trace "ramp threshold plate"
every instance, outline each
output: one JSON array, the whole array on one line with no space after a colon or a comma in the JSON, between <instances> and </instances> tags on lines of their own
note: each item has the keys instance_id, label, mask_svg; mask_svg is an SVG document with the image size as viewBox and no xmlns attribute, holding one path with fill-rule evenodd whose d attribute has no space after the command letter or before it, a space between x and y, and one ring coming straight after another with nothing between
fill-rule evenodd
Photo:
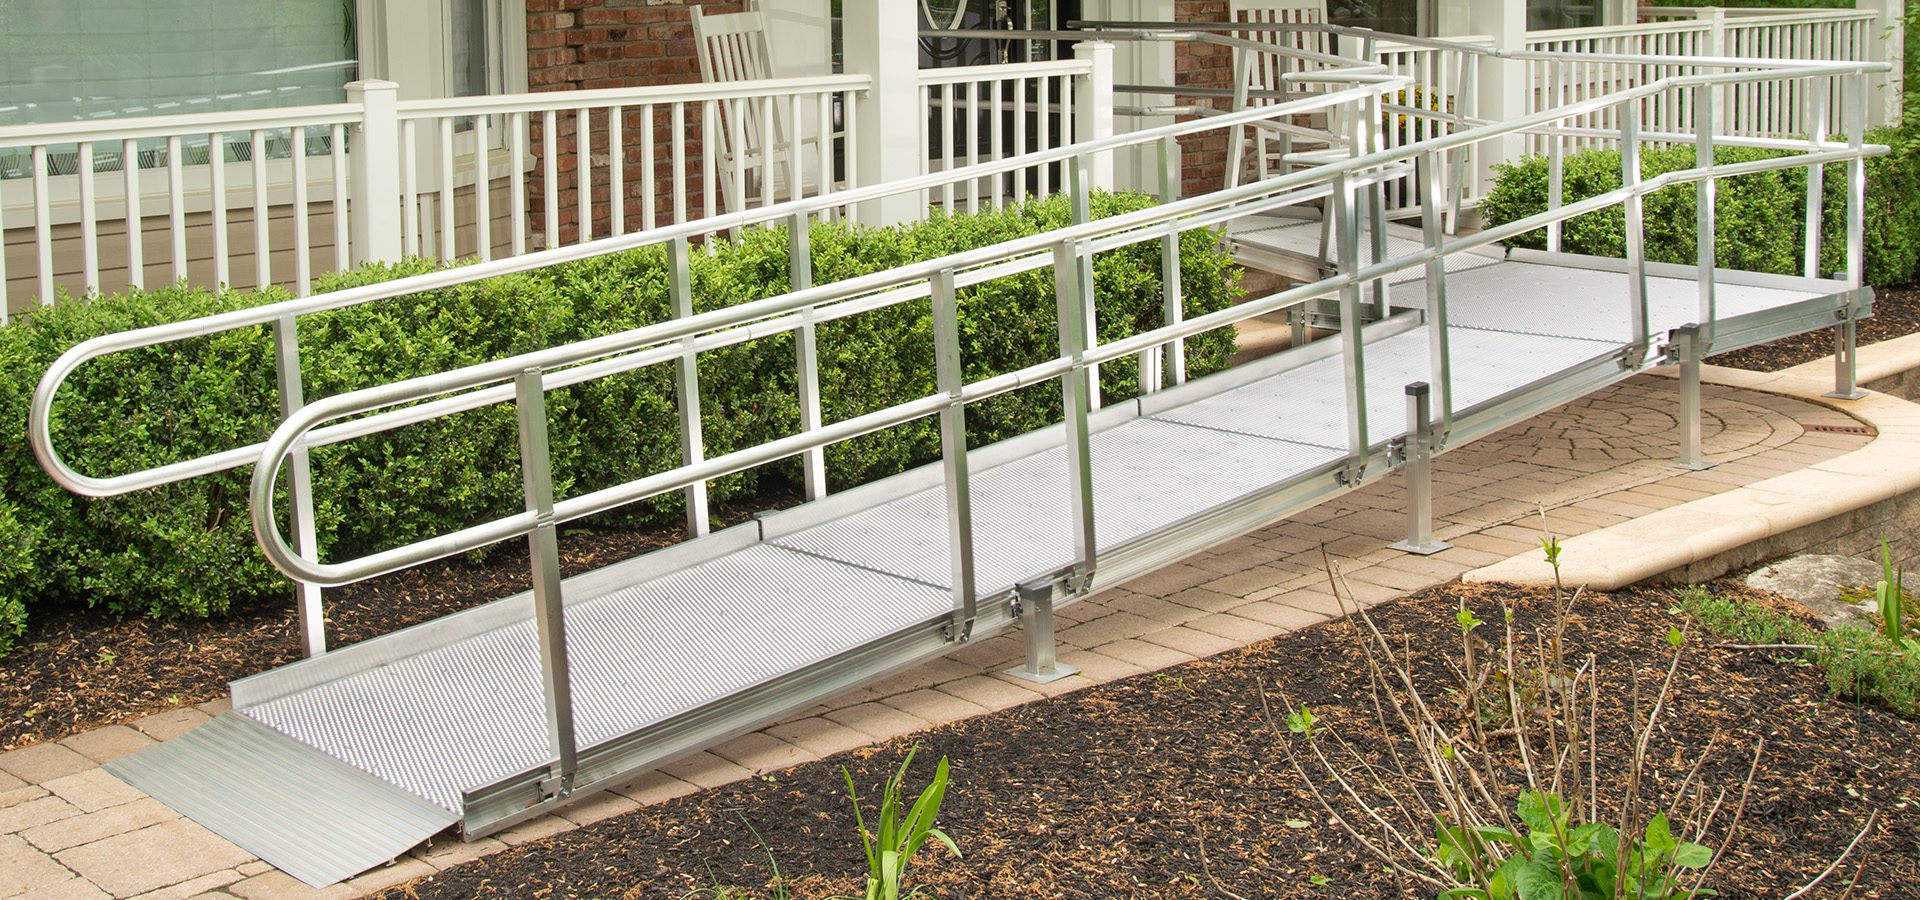
<instances>
[{"instance_id":1,"label":"ramp threshold plate","mask_svg":"<svg viewBox=\"0 0 1920 900\"><path fill-rule=\"evenodd\" d=\"M229 712L183 735L104 765L112 774L314 888L323 887L393 859L458 821L458 815L385 783L237 713Z\"/></svg>"},{"instance_id":2,"label":"ramp threshold plate","mask_svg":"<svg viewBox=\"0 0 1920 900\"><path fill-rule=\"evenodd\" d=\"M309 884L324 885L383 862L457 821L470 833L499 819L463 820L463 797L543 766L548 757L531 602L524 593L235 683L235 711L185 736L113 763L112 772ZM945 615L952 607L944 499L935 465L567 581L567 630L577 728L581 750L604 746L827 662L836 662ZM1101 412L1092 441L1097 543L1104 550L1194 521L1230 503L1323 474L1348 454L1343 361L1317 343ZM1618 350L1628 327L1623 273L1494 259L1449 277L1455 409L1464 409L1565 373ZM971 453L977 587L983 597L1060 568L1071 556L1066 460L1057 428ZM1431 379L1427 332L1382 325L1367 337L1367 410L1376 446L1404 429L1404 385ZM1802 290L1722 283L1719 307L1728 315L1803 313L1836 295L1822 283ZM1649 278L1655 333L1693 321L1697 286L1686 278ZM1394 288L1397 303L1416 308L1426 299L1418 281ZM794 710L826 698L797 692L778 700ZM760 725L739 712L723 712L736 731Z\"/></svg>"},{"instance_id":3,"label":"ramp threshold plate","mask_svg":"<svg viewBox=\"0 0 1920 900\"><path fill-rule=\"evenodd\" d=\"M1321 261L1321 240L1322 226L1319 220L1261 218L1246 228L1233 228L1229 236L1234 241L1246 247L1317 263ZM1392 259L1416 253L1425 246L1418 229L1390 221L1386 230L1387 259ZM1500 262L1497 247L1451 254L1444 258L1445 271L1449 274L1490 266ZM1423 278L1423 269L1416 268L1402 271L1388 278L1391 283L1400 283ZM1368 261L1371 250L1363 233L1361 258ZM1337 250L1330 241L1328 262L1337 261Z\"/></svg>"}]
</instances>

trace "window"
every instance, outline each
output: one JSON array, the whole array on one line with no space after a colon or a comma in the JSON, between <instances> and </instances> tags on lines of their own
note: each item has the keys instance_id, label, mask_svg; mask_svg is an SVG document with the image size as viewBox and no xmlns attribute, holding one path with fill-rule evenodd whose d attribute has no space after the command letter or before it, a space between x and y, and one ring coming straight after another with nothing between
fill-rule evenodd
<instances>
[{"instance_id":1,"label":"window","mask_svg":"<svg viewBox=\"0 0 1920 900\"><path fill-rule=\"evenodd\" d=\"M162 4L139 0L0 0L0 126L341 102L344 85L358 76L355 18L351 0L176 0Z\"/></svg>"}]
</instances>

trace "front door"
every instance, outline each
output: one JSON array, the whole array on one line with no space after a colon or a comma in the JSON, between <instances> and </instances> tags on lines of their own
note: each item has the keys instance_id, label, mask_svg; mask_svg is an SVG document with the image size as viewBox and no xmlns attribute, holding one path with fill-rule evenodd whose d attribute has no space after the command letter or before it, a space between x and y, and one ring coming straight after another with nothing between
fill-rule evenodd
<instances>
[{"instance_id":1,"label":"front door","mask_svg":"<svg viewBox=\"0 0 1920 900\"><path fill-rule=\"evenodd\" d=\"M1023 77L1002 79L969 75L965 81L931 87L926 94L928 170L932 171L1012 156L1072 141L1068 116L1062 104L1062 77ZM913 0L919 8L921 70L934 70L1056 60L1071 54L1071 42L1024 36L1016 32L1051 31L1079 16L1079 0ZM982 198L1018 198L1029 193L1046 193L1061 175L1056 164L1008 177L985 179L965 190L965 198L944 192L934 199L944 205L978 207ZM1015 32L1007 37L986 36L978 32Z\"/></svg>"}]
</instances>

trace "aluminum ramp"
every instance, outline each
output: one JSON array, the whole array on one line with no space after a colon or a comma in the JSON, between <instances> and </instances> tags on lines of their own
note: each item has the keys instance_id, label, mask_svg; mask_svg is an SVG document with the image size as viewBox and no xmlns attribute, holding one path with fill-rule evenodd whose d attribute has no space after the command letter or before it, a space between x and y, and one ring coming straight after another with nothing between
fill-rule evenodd
<instances>
[{"instance_id":1,"label":"aluminum ramp","mask_svg":"<svg viewBox=\"0 0 1920 900\"><path fill-rule=\"evenodd\" d=\"M113 764L112 772L314 886L353 876L457 821L466 836L484 835L954 647L945 502L937 464L857 488L566 581L566 621L581 757L572 796L559 796L545 778L549 757L531 595L519 595L233 683L234 710L211 725ZM1416 278L1391 289L1397 314L1363 329L1372 448L1361 481L1350 478L1343 365L1336 340L1324 340L1095 412L1091 424L1100 586L1109 586L1386 474L1404 425L1404 385L1430 379L1424 284ZM1625 275L1613 261L1514 252L1501 260L1477 256L1449 277L1455 446L1657 364L1626 354ZM980 612L974 640L1012 625L1011 587L1055 574L1072 559L1063 427L1057 426L970 452ZM1852 297L1862 315L1869 295L1824 282L1724 272L1718 282L1722 349L1831 324ZM1694 320L1698 290L1690 269L1650 267L1649 296L1655 334Z\"/></svg>"}]
</instances>

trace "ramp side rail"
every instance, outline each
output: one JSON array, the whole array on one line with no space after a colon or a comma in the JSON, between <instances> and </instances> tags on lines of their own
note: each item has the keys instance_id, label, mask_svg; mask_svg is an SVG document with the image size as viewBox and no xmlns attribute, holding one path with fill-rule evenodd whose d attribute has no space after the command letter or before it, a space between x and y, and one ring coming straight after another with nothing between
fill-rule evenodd
<instances>
[{"instance_id":1,"label":"ramp side rail","mask_svg":"<svg viewBox=\"0 0 1920 900\"><path fill-rule=\"evenodd\" d=\"M29 418L29 441L40 464L58 484L83 496L108 497L238 468L256 460L265 443L254 442L176 462L109 476L76 471L63 459L51 436L53 401L65 379L89 361L108 355L254 326L269 326L273 331L282 420L302 404L299 322L303 317L475 281L643 247L714 239L742 228L768 224L788 224L796 287L810 283L806 226L809 221L853 213L863 205L898 195L921 197L951 184L992 177L1137 145L1158 146L1163 163L1162 198L1176 197L1179 187L1173 168L1179 138L1247 121L1293 115L1363 100L1368 89L1354 88L1269 108L1251 109L1216 120L1187 122L1076 145L1068 145L888 183L851 188L645 231L626 234L185 321L97 337L74 346L53 363L37 387ZM434 403L331 426L313 435L291 458L289 486L296 539L304 553L315 549L311 487L305 455L309 447L353 439L391 427L506 400L513 392L503 386L489 394ZM798 330L796 358L803 424L817 428L821 419L812 323ZM320 591L304 584L297 603L303 642L309 657L325 652ZM808 500L826 495L823 455L816 449L804 454ZM705 533L705 488L697 483L687 488L690 533ZM682 421L683 452L690 462L701 454L696 415ZM594 368L552 374L546 381L549 389L597 377ZM697 390L697 378L676 384L683 410ZM674 290L683 296L691 287L683 279ZM1358 74L1375 70L1356 66Z\"/></svg>"},{"instance_id":2,"label":"ramp side rail","mask_svg":"<svg viewBox=\"0 0 1920 900\"><path fill-rule=\"evenodd\" d=\"M1675 77L1504 123L1486 125L1412 146L1381 150L1357 125L1352 146L1369 150L1346 160L1105 219L1087 221L1089 155L1120 143L1078 144L1066 160L1076 223L1054 231L572 344L325 398L292 414L263 445L253 472L250 512L261 545L276 567L302 582L335 586L523 535L530 540L551 749L550 778L565 792L579 749L574 743L556 543L556 525L928 416L939 417L954 604L945 639L966 642L979 609L974 579L965 406L1056 379L1060 382L1075 553L1072 564L1048 576L1069 597L1091 591L1099 564L1095 549L1089 413L1100 404L1095 374L1102 363L1157 350L1177 356L1182 340L1315 297L1338 294L1347 432L1346 482L1359 483L1379 443L1367 419L1363 292L1373 290L1375 311L1384 311L1388 275L1424 269L1431 371L1442 442L1456 415L1448 341L1445 257L1618 204L1628 209L1630 248L1643 238L1639 207L1647 193L1689 182L1701 193L1701 234L1712 234L1712 189L1718 179L1794 167L1846 163L1853 177L1848 204L1849 267L1837 314L1849 316L1860 293L1863 160L1886 149L1865 144L1856 129L1846 141L1808 141L1799 155L1722 165L1705 152L1693 168L1641 180L1631 151L1623 187L1469 236L1445 237L1436 192L1428 192L1422 215L1423 247L1396 258L1377 251L1362 265L1359 205L1369 189L1409 168L1433 185L1447 150L1539 130L1611 106L1620 109L1622 146L1637 147L1636 118L1642 102L1664 91L1689 91L1710 114L1713 90L1766 78L1844 79L1862 83L1848 94L1860 106L1873 64L1827 64ZM925 300L932 306L938 388L933 393L839 422L811 425L785 437L564 499L554 497L546 450L545 392L555 385L689 359L690 354L865 312ZM281 468L331 427L372 433L432 415L512 398L522 434L526 511L444 535L344 561L323 563L287 542L272 499ZM1184 232L1317 199L1327 200L1341 253L1335 275L1187 320L1177 314L1178 236ZM1043 362L970 382L962 376L957 291L1016 273L1050 269L1056 285L1058 354ZM1118 247L1155 242L1162 246L1162 283L1169 285L1168 322L1162 326L1103 343L1094 338L1093 256ZM1628 257L1630 340L1592 363L1637 372L1656 348L1649 326L1644 252ZM1406 79L1361 74L1369 84L1324 95L1363 108L1355 123L1378 122L1379 95L1405 86ZM1701 241L1698 260L1700 341L1709 343L1716 320L1713 241ZM675 276L684 285L685 234L668 239ZM1703 150L1712 148L1712 129L1704 129ZM1310 108L1279 103L1271 111Z\"/></svg>"}]
</instances>

